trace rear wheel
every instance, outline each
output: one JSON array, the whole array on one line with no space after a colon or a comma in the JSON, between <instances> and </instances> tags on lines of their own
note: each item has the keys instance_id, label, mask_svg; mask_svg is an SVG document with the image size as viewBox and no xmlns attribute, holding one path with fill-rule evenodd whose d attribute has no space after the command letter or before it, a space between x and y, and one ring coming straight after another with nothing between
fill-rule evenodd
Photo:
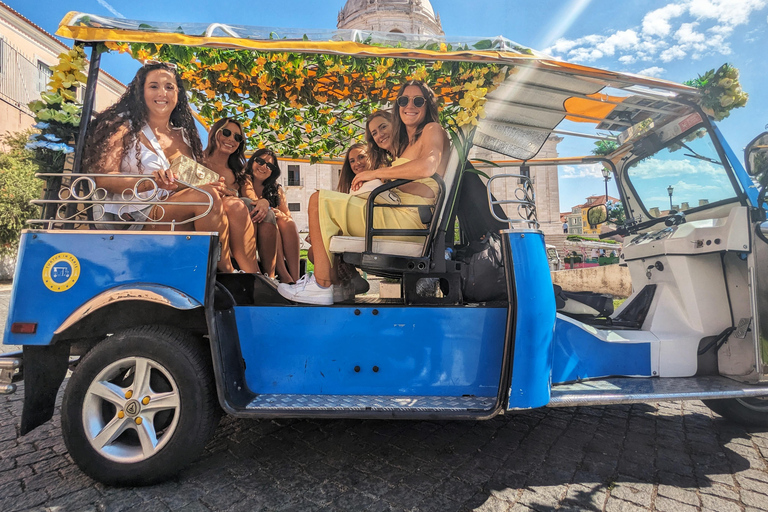
<instances>
[{"instance_id":1,"label":"rear wheel","mask_svg":"<svg viewBox=\"0 0 768 512\"><path fill-rule=\"evenodd\" d=\"M728 420L745 425L762 426L768 426L768 397L753 397L751 398L743 398L712 400L705 400L704 402L710 409Z\"/></svg>"},{"instance_id":2,"label":"rear wheel","mask_svg":"<svg viewBox=\"0 0 768 512\"><path fill-rule=\"evenodd\" d=\"M67 385L62 406L62 427L65 443L72 458L83 471L96 480L110 485L144 485L159 482L173 476L198 456L216 428L221 412L216 400L215 385L207 347L193 336L183 331L163 326L144 326L119 333L98 344L82 358Z\"/></svg>"}]
</instances>

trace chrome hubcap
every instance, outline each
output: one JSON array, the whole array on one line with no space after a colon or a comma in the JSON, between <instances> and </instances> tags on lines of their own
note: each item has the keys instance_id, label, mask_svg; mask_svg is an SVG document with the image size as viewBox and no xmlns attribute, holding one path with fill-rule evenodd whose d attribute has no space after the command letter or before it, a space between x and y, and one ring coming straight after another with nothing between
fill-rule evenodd
<instances>
[{"instance_id":1,"label":"chrome hubcap","mask_svg":"<svg viewBox=\"0 0 768 512\"><path fill-rule=\"evenodd\" d=\"M93 448L106 458L117 462L128 463L140 462L154 455L169 441L177 427L180 409L180 399L176 382L168 371L155 361L141 357L128 357L115 362L103 369L92 382L86 393L83 406L82 419L86 437Z\"/></svg>"}]
</instances>

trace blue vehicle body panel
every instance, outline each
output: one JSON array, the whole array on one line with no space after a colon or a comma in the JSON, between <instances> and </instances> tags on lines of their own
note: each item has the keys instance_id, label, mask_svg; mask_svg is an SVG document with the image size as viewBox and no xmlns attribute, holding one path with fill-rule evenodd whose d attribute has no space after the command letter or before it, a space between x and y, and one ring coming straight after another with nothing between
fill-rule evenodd
<instances>
[{"instance_id":1,"label":"blue vehicle body panel","mask_svg":"<svg viewBox=\"0 0 768 512\"><path fill-rule=\"evenodd\" d=\"M508 234L511 252L514 276L515 296L515 325L512 376L509 403L509 408L533 408L547 405L550 400L553 340L556 312L555 299L543 235L537 231L514 231Z\"/></svg>"},{"instance_id":2,"label":"blue vehicle body panel","mask_svg":"<svg viewBox=\"0 0 768 512\"><path fill-rule=\"evenodd\" d=\"M584 329L584 324L577 324L558 318L556 324L554 343L554 356L552 374L552 383L568 382L583 379L613 376L651 376L651 347L649 343L631 343L607 342ZM594 331L594 327L586 327Z\"/></svg>"},{"instance_id":3,"label":"blue vehicle body panel","mask_svg":"<svg viewBox=\"0 0 768 512\"><path fill-rule=\"evenodd\" d=\"M205 304L205 297L211 235L199 233L167 233L72 231L43 232L27 231L22 234L10 308L4 336L4 344L21 345L48 345L56 329L79 307L106 290L131 283L150 283L175 289L201 304ZM10 329L13 322L37 322L36 334L11 334Z\"/></svg>"},{"instance_id":4,"label":"blue vehicle body panel","mask_svg":"<svg viewBox=\"0 0 768 512\"><path fill-rule=\"evenodd\" d=\"M457 396L466 395L496 397L499 387L507 308L415 307L322 307L286 306L282 307L236 307L235 311L242 354L246 364L246 384L252 392L278 394L337 394L350 395L369 394L388 395Z\"/></svg>"},{"instance_id":5,"label":"blue vehicle body panel","mask_svg":"<svg viewBox=\"0 0 768 512\"><path fill-rule=\"evenodd\" d=\"M712 126L715 134L722 147L741 186L746 193L752 206L757 205L758 187L754 184L737 156L733 151L727 142L717 126L713 122Z\"/></svg>"}]
</instances>

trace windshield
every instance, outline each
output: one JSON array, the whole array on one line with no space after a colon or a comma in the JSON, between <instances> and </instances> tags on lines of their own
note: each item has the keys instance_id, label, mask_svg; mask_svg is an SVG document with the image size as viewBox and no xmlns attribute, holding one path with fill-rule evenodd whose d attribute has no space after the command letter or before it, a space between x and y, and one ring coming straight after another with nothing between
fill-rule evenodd
<instances>
[{"instance_id":1,"label":"windshield","mask_svg":"<svg viewBox=\"0 0 768 512\"><path fill-rule=\"evenodd\" d=\"M736 193L706 129L700 128L650 156L637 161L630 166L627 173L628 180L634 189L638 199L644 206L651 218L665 217L672 211L683 211L736 197Z\"/></svg>"}]
</instances>

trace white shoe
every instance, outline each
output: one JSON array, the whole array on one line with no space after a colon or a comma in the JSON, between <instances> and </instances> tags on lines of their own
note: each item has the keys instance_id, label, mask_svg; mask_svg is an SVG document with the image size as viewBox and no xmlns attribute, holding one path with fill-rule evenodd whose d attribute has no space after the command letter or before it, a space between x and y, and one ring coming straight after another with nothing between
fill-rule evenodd
<instances>
[{"instance_id":1,"label":"white shoe","mask_svg":"<svg viewBox=\"0 0 768 512\"><path fill-rule=\"evenodd\" d=\"M327 288L324 288L318 285L313 274L308 274L292 285L283 283L278 286L278 292L284 297L292 301L301 303L323 305L332 305L334 297L332 285Z\"/></svg>"}]
</instances>

